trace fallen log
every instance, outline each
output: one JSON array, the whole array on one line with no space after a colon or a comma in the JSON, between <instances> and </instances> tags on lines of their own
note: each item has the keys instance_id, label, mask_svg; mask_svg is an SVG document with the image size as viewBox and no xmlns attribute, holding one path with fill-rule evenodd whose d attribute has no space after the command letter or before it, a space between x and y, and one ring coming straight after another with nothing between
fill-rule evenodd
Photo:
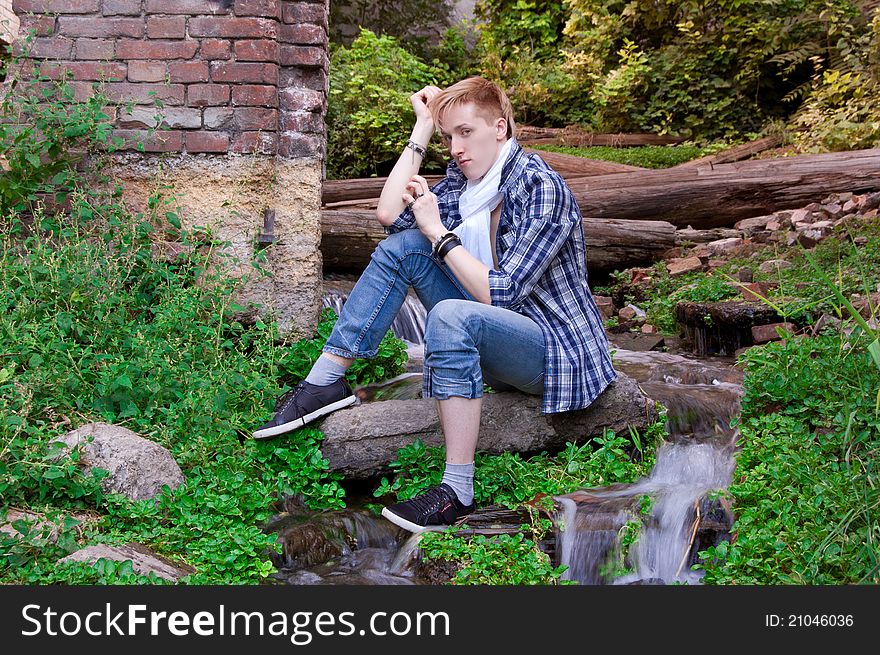
<instances>
[{"instance_id":1,"label":"fallen log","mask_svg":"<svg viewBox=\"0 0 880 655\"><path fill-rule=\"evenodd\" d=\"M766 150L778 147L782 144L783 140L781 136L776 135L766 137L730 148L715 154L685 162L674 167L675 168L693 168L703 166L707 166L711 167L718 164L734 162L743 160Z\"/></svg>"},{"instance_id":2,"label":"fallen log","mask_svg":"<svg viewBox=\"0 0 880 655\"><path fill-rule=\"evenodd\" d=\"M675 245L680 246L688 244L701 243L707 243L727 238L741 238L745 235L743 231L737 229L719 228L704 230L697 230L689 228L675 230Z\"/></svg>"},{"instance_id":3,"label":"fallen log","mask_svg":"<svg viewBox=\"0 0 880 655\"><path fill-rule=\"evenodd\" d=\"M606 272L637 266L649 265L659 259L665 251L675 246L676 230L671 223L660 221L641 221L589 218L584 221L588 268L590 272ZM325 268L364 270L375 247L387 235L371 210L321 210L322 237L321 248Z\"/></svg>"},{"instance_id":4,"label":"fallen log","mask_svg":"<svg viewBox=\"0 0 880 655\"><path fill-rule=\"evenodd\" d=\"M812 202L819 202L830 193L849 191L859 193L880 190L880 149L865 150L737 162L708 167L663 169L609 174L567 180L585 217L600 218L664 220L682 228L689 226L700 229L732 226L738 220L772 213L779 210L803 207Z\"/></svg>"},{"instance_id":5,"label":"fallen log","mask_svg":"<svg viewBox=\"0 0 880 655\"><path fill-rule=\"evenodd\" d=\"M546 163L565 179L612 173L638 171L645 170L644 168L611 162L586 158L568 154L525 148L525 152L535 154L542 158Z\"/></svg>"},{"instance_id":6,"label":"fallen log","mask_svg":"<svg viewBox=\"0 0 880 655\"><path fill-rule=\"evenodd\" d=\"M325 180L322 184L322 204L326 204L352 200L369 199L378 199L388 177L376 177L374 178L358 178L339 180ZM443 175L425 175L429 185L433 185L444 177Z\"/></svg>"},{"instance_id":7,"label":"fallen log","mask_svg":"<svg viewBox=\"0 0 880 655\"><path fill-rule=\"evenodd\" d=\"M607 430L626 435L630 428L641 431L658 418L655 402L644 394L635 380L621 374L587 409L553 414L540 414L541 396L512 392L489 393L483 396L479 442L477 448L492 455L508 452L530 453L563 448L567 442L581 444ZM364 479L391 472L390 462L396 459L398 448L412 444L417 437L427 446L442 446L444 442L435 400L430 397L412 400L391 400L365 403L329 414L319 425L324 437L321 446L322 455L329 461L329 470L341 473L346 479Z\"/></svg>"}]
</instances>

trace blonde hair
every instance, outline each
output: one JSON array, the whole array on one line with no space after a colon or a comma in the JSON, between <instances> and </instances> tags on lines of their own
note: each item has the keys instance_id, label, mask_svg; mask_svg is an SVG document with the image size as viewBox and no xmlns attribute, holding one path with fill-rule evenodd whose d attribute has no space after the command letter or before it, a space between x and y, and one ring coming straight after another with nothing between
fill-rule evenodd
<instances>
[{"instance_id":1,"label":"blonde hair","mask_svg":"<svg viewBox=\"0 0 880 655\"><path fill-rule=\"evenodd\" d=\"M429 108L439 127L440 118L450 108L470 103L475 105L479 114L490 123L499 117L503 117L507 123L507 137L512 138L515 133L515 126L512 106L507 96L497 84L479 76L473 76L460 81L448 87L435 96L429 104Z\"/></svg>"}]
</instances>

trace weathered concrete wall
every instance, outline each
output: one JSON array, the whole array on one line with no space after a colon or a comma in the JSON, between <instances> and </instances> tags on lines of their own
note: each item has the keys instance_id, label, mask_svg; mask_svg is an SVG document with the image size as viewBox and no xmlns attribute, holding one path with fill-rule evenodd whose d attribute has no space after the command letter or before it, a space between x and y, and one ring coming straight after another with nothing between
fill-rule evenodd
<instances>
[{"instance_id":1,"label":"weathered concrete wall","mask_svg":"<svg viewBox=\"0 0 880 655\"><path fill-rule=\"evenodd\" d=\"M322 291L322 258L319 250L320 224L315 219L316 208L320 205L321 170L315 161L216 155L170 155L160 159L146 155L129 154L118 157L112 175L123 182L125 202L133 212L145 212L149 196L158 188L168 186L166 197L173 197L180 208L182 227L209 226L221 242L230 242L226 250L232 257L217 260L234 277L248 280L238 288L237 304L264 308L261 313L272 313L279 321L282 331L291 336L312 336L321 309ZM262 250L266 260L259 266L271 276L262 276L252 265L267 208L275 212L273 233L276 241Z\"/></svg>"},{"instance_id":2,"label":"weathered concrete wall","mask_svg":"<svg viewBox=\"0 0 880 655\"><path fill-rule=\"evenodd\" d=\"M12 4L11 0L0 0L0 44L11 44L14 40L19 30L19 19L12 9Z\"/></svg>"},{"instance_id":3,"label":"weathered concrete wall","mask_svg":"<svg viewBox=\"0 0 880 655\"><path fill-rule=\"evenodd\" d=\"M283 330L291 336L311 336L320 310L321 281L320 232L320 187L325 168L327 95L329 91L328 0L12 0L12 7L21 19L21 33L35 34L29 56L40 61L41 73L53 79L67 78L80 99L90 96L98 85L119 105L133 101L133 109L116 111L114 136L121 138L129 151L141 149L146 155L119 155L116 168L134 210L162 180L177 197L183 221L190 225L211 225L230 245L236 275L249 274L240 300L258 303L278 316ZM262 229L266 210L274 211L277 241L266 249L264 267L274 278L261 279L251 265L255 239ZM156 97L165 107L154 107Z\"/></svg>"}]
</instances>

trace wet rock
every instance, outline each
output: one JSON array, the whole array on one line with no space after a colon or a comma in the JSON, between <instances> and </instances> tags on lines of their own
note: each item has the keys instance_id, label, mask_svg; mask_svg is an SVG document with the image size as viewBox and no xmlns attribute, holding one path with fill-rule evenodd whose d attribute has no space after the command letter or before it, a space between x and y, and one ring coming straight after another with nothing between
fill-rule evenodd
<instances>
[{"instance_id":1,"label":"wet rock","mask_svg":"<svg viewBox=\"0 0 880 655\"><path fill-rule=\"evenodd\" d=\"M133 543L120 546L112 546L101 544L88 546L61 559L60 562L85 562L94 564L100 558L121 562L131 559L135 573L145 576L152 572L159 577L175 582L184 576L194 573L195 569L191 566L176 564L158 555L147 547L140 544Z\"/></svg>"},{"instance_id":2,"label":"wet rock","mask_svg":"<svg viewBox=\"0 0 880 655\"><path fill-rule=\"evenodd\" d=\"M656 334L652 335L647 335L639 333L623 332L625 333L609 334L609 338L614 347L639 352L654 351L661 350L665 345L668 337L661 336Z\"/></svg>"},{"instance_id":3,"label":"wet rock","mask_svg":"<svg viewBox=\"0 0 880 655\"><path fill-rule=\"evenodd\" d=\"M796 326L789 322L781 322L765 325L756 325L751 328L753 343L760 344L782 339L778 331L793 332L797 330Z\"/></svg>"},{"instance_id":4,"label":"wet rock","mask_svg":"<svg viewBox=\"0 0 880 655\"><path fill-rule=\"evenodd\" d=\"M670 260L666 262L667 270L670 276L675 277L690 272L703 270L703 262L697 257L690 257Z\"/></svg>"},{"instance_id":5,"label":"wet rock","mask_svg":"<svg viewBox=\"0 0 880 655\"><path fill-rule=\"evenodd\" d=\"M167 449L123 427L100 422L86 424L58 439L70 449L82 447L80 464L85 467L94 467L108 470L109 476L102 481L102 487L106 493L119 493L133 500L151 499L160 493L163 485L168 485L172 490L185 481L179 467Z\"/></svg>"},{"instance_id":6,"label":"wet rock","mask_svg":"<svg viewBox=\"0 0 880 655\"><path fill-rule=\"evenodd\" d=\"M677 321L684 328L684 341L689 344L695 353L701 355L715 354L729 356L741 347L753 345L751 330L752 326L779 322L781 318L774 310L763 303L740 301L724 301L713 303L680 302L676 305L675 312Z\"/></svg>"},{"instance_id":7,"label":"wet rock","mask_svg":"<svg viewBox=\"0 0 880 655\"><path fill-rule=\"evenodd\" d=\"M540 414L541 396L515 392L500 392L483 395L479 450L493 454L511 452L530 453L564 446L566 441L582 443L608 429L625 435L630 428L642 430L656 418L654 403L641 390L635 381L622 374L587 409L553 414ZM351 479L363 479L390 472L390 462L397 458L397 450L419 438L428 446L442 446L444 442L435 401L432 397L413 400L391 400L363 404L331 413L320 424L323 433L322 452L329 462L329 468Z\"/></svg>"}]
</instances>

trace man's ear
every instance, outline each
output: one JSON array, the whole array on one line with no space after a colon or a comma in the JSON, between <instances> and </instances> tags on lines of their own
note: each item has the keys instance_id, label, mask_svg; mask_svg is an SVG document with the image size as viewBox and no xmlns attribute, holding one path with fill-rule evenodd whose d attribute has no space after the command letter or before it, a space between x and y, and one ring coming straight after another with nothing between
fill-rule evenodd
<instances>
[{"instance_id":1,"label":"man's ear","mask_svg":"<svg viewBox=\"0 0 880 655\"><path fill-rule=\"evenodd\" d=\"M496 126L496 136L500 138L506 138L507 134L507 122L505 118L501 117L496 120L495 128Z\"/></svg>"}]
</instances>

